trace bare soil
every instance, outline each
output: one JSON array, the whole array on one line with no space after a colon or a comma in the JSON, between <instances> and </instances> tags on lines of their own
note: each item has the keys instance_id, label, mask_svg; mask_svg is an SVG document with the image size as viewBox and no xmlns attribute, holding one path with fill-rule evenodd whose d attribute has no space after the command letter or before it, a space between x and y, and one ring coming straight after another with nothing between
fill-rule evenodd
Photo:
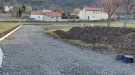
<instances>
[{"instance_id":1,"label":"bare soil","mask_svg":"<svg viewBox=\"0 0 135 75\"><path fill-rule=\"evenodd\" d=\"M103 44L108 44L112 45L112 48L108 49L111 50L113 52L117 53L121 53L133 55L135 56L135 28L128 28L112 27L111 28L105 27L75 27L71 28L68 32L61 31L63 30L58 30L53 33L55 33L61 37L59 38L65 39L80 40L86 42L84 43L93 44L98 44L96 43L100 44L98 43ZM106 50L99 47L96 48L93 48L96 50L97 48L101 50L102 51Z\"/></svg>"}]
</instances>

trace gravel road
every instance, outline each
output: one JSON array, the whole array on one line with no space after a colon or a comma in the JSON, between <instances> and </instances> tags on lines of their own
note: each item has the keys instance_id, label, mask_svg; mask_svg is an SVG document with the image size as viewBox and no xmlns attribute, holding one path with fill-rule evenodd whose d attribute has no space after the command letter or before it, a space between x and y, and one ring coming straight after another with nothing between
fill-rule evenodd
<instances>
[{"instance_id":1,"label":"gravel road","mask_svg":"<svg viewBox=\"0 0 135 75\"><path fill-rule=\"evenodd\" d=\"M115 60L115 55L105 55L98 53L82 49L72 46L69 45L57 40L53 39L43 32L43 26L34 26L30 25L32 26L23 26L18 30L7 38L1 42L1 48L3 49L4 57L4 58L1 71L2 73L2 75L135 75L135 64L126 64L122 62L118 61Z\"/></svg>"}]
</instances>

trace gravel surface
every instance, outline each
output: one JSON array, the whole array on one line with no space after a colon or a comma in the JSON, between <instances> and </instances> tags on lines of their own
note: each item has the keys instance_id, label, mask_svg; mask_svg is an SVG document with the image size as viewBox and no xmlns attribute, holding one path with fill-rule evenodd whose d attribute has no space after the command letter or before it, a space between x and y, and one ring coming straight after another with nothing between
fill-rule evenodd
<instances>
[{"instance_id":1,"label":"gravel surface","mask_svg":"<svg viewBox=\"0 0 135 75\"><path fill-rule=\"evenodd\" d=\"M0 72L3 75L135 75L135 64L126 64L122 62L118 61L115 60L115 55L105 55L98 53L86 50L83 50L79 48L72 46L69 45L57 40L53 39L43 32L43 26L24 26L18 30L3 41L1 42L1 46L3 50L4 56L4 58L1 71Z\"/></svg>"}]
</instances>

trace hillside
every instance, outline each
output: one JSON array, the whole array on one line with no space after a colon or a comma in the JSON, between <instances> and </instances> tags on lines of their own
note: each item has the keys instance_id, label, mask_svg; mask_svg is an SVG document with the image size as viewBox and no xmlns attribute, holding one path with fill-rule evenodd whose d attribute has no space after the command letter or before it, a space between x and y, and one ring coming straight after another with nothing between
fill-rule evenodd
<instances>
[{"instance_id":1,"label":"hillside","mask_svg":"<svg viewBox=\"0 0 135 75\"><path fill-rule=\"evenodd\" d=\"M17 1L21 4L29 4L30 3L34 6L32 7L39 8L45 8L54 9L67 10L71 10L75 8L79 8L77 7L81 8L85 6L95 6L96 4L96 0L19 0ZM13 0L4 0L10 2Z\"/></svg>"}]
</instances>

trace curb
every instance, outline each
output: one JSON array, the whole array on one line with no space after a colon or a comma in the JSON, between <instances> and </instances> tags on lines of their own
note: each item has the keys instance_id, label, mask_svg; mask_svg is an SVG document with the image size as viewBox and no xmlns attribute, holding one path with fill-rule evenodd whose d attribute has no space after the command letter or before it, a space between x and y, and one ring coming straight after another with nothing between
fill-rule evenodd
<instances>
[{"instance_id":1,"label":"curb","mask_svg":"<svg viewBox=\"0 0 135 75\"><path fill-rule=\"evenodd\" d=\"M1 38L0 37L0 42L13 33L21 27L23 25L20 25L20 26L16 28L7 34Z\"/></svg>"},{"instance_id":2,"label":"curb","mask_svg":"<svg viewBox=\"0 0 135 75\"><path fill-rule=\"evenodd\" d=\"M0 42L6 38L17 30L23 25L20 25L20 26L16 28L10 32L6 34L6 35L1 38L0 37ZM2 66L3 54L1 47L0 48L0 68Z\"/></svg>"}]
</instances>

